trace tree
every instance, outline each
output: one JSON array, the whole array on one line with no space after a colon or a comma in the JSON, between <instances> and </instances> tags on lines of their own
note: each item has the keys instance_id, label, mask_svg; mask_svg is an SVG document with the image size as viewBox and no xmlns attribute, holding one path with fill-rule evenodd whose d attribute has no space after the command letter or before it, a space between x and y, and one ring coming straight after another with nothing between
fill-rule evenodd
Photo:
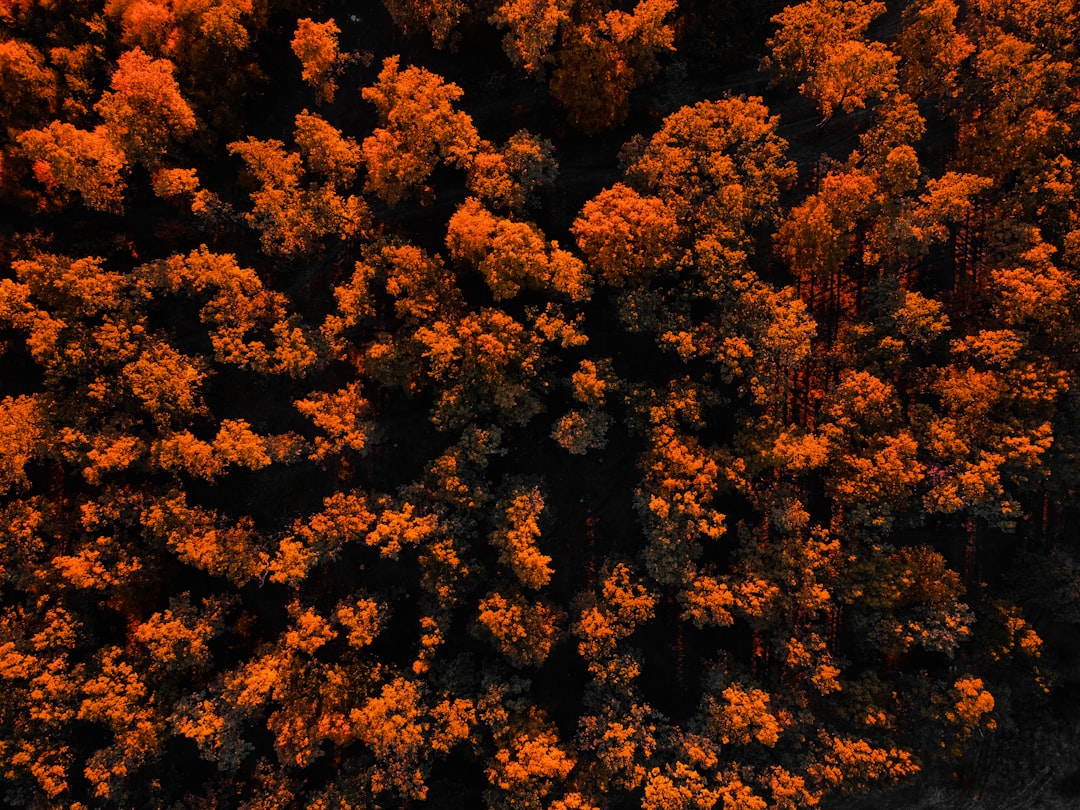
<instances>
[{"instance_id":1,"label":"tree","mask_svg":"<svg viewBox=\"0 0 1080 810\"><path fill-rule=\"evenodd\" d=\"M549 583L553 572L550 566L551 557L540 552L537 543L541 535L539 521L544 505L544 497L538 487L524 488L515 488L507 497L499 501L495 507L500 516L491 539L492 543L500 552L499 558L502 563L510 566L520 583L526 588L539 589Z\"/></svg>"},{"instance_id":2,"label":"tree","mask_svg":"<svg viewBox=\"0 0 1080 810\"><path fill-rule=\"evenodd\" d=\"M333 19L319 24L309 18L301 18L298 22L294 38L291 43L293 51L302 64L302 79L315 89L318 100L324 102L333 102L337 89L336 78L343 65L344 59L339 50L338 37L340 30Z\"/></svg>"},{"instance_id":3,"label":"tree","mask_svg":"<svg viewBox=\"0 0 1080 810\"><path fill-rule=\"evenodd\" d=\"M551 141L533 135L525 130L518 130L500 149L486 141L481 141L476 154L469 168L467 186L485 205L494 210L504 210L520 216L527 210L536 206L538 191L552 188L557 175L557 166Z\"/></svg>"},{"instance_id":4,"label":"tree","mask_svg":"<svg viewBox=\"0 0 1080 810\"><path fill-rule=\"evenodd\" d=\"M529 73L538 74L554 60L550 52L556 41L560 27L570 23L572 10L576 4L573 0L548 0L538 3L527 0L507 0L498 7L489 21L498 27L509 29L503 40L503 48L507 55L517 67Z\"/></svg>"},{"instance_id":5,"label":"tree","mask_svg":"<svg viewBox=\"0 0 1080 810\"><path fill-rule=\"evenodd\" d=\"M14 398L9 396L0 401L0 492L6 492L13 488L22 489L29 483L26 468L42 450L45 436L45 416L37 397L23 395Z\"/></svg>"},{"instance_id":6,"label":"tree","mask_svg":"<svg viewBox=\"0 0 1080 810\"><path fill-rule=\"evenodd\" d=\"M571 121L587 133L594 134L620 124L626 119L630 92L648 79L657 67L655 53L673 49L674 29L664 21L676 8L675 0L640 0L630 14L619 10L585 12L584 19L569 26L556 57L557 66L552 74L550 92L569 112ZM530 50L540 43L529 42ZM544 20L550 25L551 16Z\"/></svg>"},{"instance_id":7,"label":"tree","mask_svg":"<svg viewBox=\"0 0 1080 810\"><path fill-rule=\"evenodd\" d=\"M34 177L51 191L58 188L79 193L86 205L92 209L117 213L122 211L126 184L123 176L128 164L124 153L114 145L110 134L104 126L91 131L81 130L70 124L54 121L46 129L25 131L17 137L20 147L33 164Z\"/></svg>"},{"instance_id":8,"label":"tree","mask_svg":"<svg viewBox=\"0 0 1080 810\"><path fill-rule=\"evenodd\" d=\"M795 165L783 159L787 143L775 134L777 120L771 117L760 98L732 98L714 102L703 102L683 108L667 117L662 126L627 166L626 174L633 185L656 195L672 208L679 222L705 235L714 234L722 241L741 246L745 238L745 229L768 220L777 201L780 188L794 177Z\"/></svg>"},{"instance_id":9,"label":"tree","mask_svg":"<svg viewBox=\"0 0 1080 810\"><path fill-rule=\"evenodd\" d=\"M416 191L430 192L424 181L442 160L466 169L472 160L480 140L469 116L452 106L463 94L461 88L422 68L411 67L399 71L399 58L395 56L384 60L377 84L363 89L362 97L375 105L382 125L363 141L362 148L368 171L366 187L392 206Z\"/></svg>"},{"instance_id":10,"label":"tree","mask_svg":"<svg viewBox=\"0 0 1080 810\"><path fill-rule=\"evenodd\" d=\"M571 229L583 254L591 267L605 283L620 287L626 285L636 286L647 282L653 274L670 266L677 257L676 246L678 227L673 210L657 197L644 196L622 183L618 183L586 202Z\"/></svg>"},{"instance_id":11,"label":"tree","mask_svg":"<svg viewBox=\"0 0 1080 810\"><path fill-rule=\"evenodd\" d=\"M286 151L284 143L274 139L262 141L253 138L229 144L228 149L242 158L260 187L251 193L253 208L244 218L262 233L264 251L288 255L313 251L327 235L346 239L359 233L368 223L368 207L358 195L345 195L352 185L361 157L359 146L320 117L305 111L296 116L294 136L300 152ZM316 179L302 182L308 173Z\"/></svg>"},{"instance_id":12,"label":"tree","mask_svg":"<svg viewBox=\"0 0 1080 810\"><path fill-rule=\"evenodd\" d=\"M54 103L54 98L56 79L52 71L46 67L42 54L31 44L14 39L6 39L0 43L0 87L3 96L2 107L6 119L16 125L25 121L24 126L36 122L40 115L49 112Z\"/></svg>"},{"instance_id":13,"label":"tree","mask_svg":"<svg viewBox=\"0 0 1080 810\"><path fill-rule=\"evenodd\" d=\"M885 97L897 88L897 60L882 43L865 41L863 36L871 21L885 11L884 3L866 0L810 0L788 7L772 19L779 26L776 34L766 43L770 50L762 66L773 74L775 81L799 82L799 90L813 99L827 120L838 107L846 113L863 107L870 97Z\"/></svg>"},{"instance_id":14,"label":"tree","mask_svg":"<svg viewBox=\"0 0 1080 810\"><path fill-rule=\"evenodd\" d=\"M560 621L565 617L559 610L542 601L530 602L521 594L507 595L494 591L481 598L477 617L479 624L494 641L497 648L514 666L522 667L542 664L561 635Z\"/></svg>"},{"instance_id":15,"label":"tree","mask_svg":"<svg viewBox=\"0 0 1080 810\"><path fill-rule=\"evenodd\" d=\"M153 167L157 166L172 143L186 138L195 132L197 123L194 113L182 96L173 74L174 65L166 59L154 59L137 47L121 55L111 81L111 91L105 93L94 108L104 121L105 130L113 143L123 151L129 160Z\"/></svg>"},{"instance_id":16,"label":"tree","mask_svg":"<svg viewBox=\"0 0 1080 810\"><path fill-rule=\"evenodd\" d=\"M549 286L577 301L587 298L589 293L588 280L584 266L575 256L559 248L556 241L548 243L537 227L529 223L496 217L474 198L468 198L453 215L448 225L446 241L452 259L474 262L497 300L515 297L523 286L539 290Z\"/></svg>"},{"instance_id":17,"label":"tree","mask_svg":"<svg viewBox=\"0 0 1080 810\"><path fill-rule=\"evenodd\" d=\"M430 33L433 43L437 49L442 49L452 42L454 30L461 17L469 11L469 6L461 0L384 0L384 4L398 26L408 33L415 33L419 30L426 30Z\"/></svg>"},{"instance_id":18,"label":"tree","mask_svg":"<svg viewBox=\"0 0 1080 810\"><path fill-rule=\"evenodd\" d=\"M958 92L959 70L965 59L974 52L974 47L968 38L956 28L956 22L959 9L953 0L925 0L904 9L904 25L893 47L902 60L900 67L900 79L905 92L917 99L929 94L950 98Z\"/></svg>"}]
</instances>

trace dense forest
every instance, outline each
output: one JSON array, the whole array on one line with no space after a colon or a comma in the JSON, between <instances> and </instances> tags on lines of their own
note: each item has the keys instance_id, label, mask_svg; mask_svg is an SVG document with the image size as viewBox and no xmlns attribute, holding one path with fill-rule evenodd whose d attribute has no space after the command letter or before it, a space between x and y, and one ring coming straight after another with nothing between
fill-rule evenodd
<instances>
[{"instance_id":1,"label":"dense forest","mask_svg":"<svg viewBox=\"0 0 1080 810\"><path fill-rule=\"evenodd\" d=\"M13 808L649 810L1072 808L1080 805L1080 1L1071 0L445 0L0 0L0 801Z\"/></svg>"}]
</instances>

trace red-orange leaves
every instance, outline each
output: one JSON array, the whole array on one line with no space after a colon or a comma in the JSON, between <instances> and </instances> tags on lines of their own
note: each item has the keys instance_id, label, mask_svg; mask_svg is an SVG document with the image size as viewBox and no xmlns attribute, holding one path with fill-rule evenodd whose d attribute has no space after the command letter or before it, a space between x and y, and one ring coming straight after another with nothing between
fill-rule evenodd
<instances>
[{"instance_id":1,"label":"red-orange leaves","mask_svg":"<svg viewBox=\"0 0 1080 810\"><path fill-rule=\"evenodd\" d=\"M347 186L352 183L362 159L361 149L352 138L345 137L324 119L305 110L295 117L294 138L301 151L305 164L315 173L338 186Z\"/></svg>"},{"instance_id":2,"label":"red-orange leaves","mask_svg":"<svg viewBox=\"0 0 1080 810\"><path fill-rule=\"evenodd\" d=\"M439 522L435 514L419 514L415 506L407 501L397 505L390 498L383 498L380 503L382 510L377 516L374 526L366 535L365 541L368 546L377 547L382 556L396 559L404 545L415 546L431 537L438 530Z\"/></svg>"},{"instance_id":3,"label":"red-orange leaves","mask_svg":"<svg viewBox=\"0 0 1080 810\"><path fill-rule=\"evenodd\" d=\"M483 309L479 313L469 314L456 323L437 321L416 331L416 338L422 345L428 375L443 386L432 418L440 425L464 424L479 409L493 408L511 422L524 423L541 410L542 405L533 389L533 383L540 370L541 357L539 348L526 332L524 327L508 314L497 309Z\"/></svg>"},{"instance_id":4,"label":"red-orange leaves","mask_svg":"<svg viewBox=\"0 0 1080 810\"><path fill-rule=\"evenodd\" d=\"M711 697L705 702L705 715L710 733L725 745L731 744L746 745L756 742L767 747L775 746L783 729L783 725L777 715L770 711L770 695L759 689L745 689L741 684L733 683L724 689L719 699Z\"/></svg>"},{"instance_id":5,"label":"red-orange leaves","mask_svg":"<svg viewBox=\"0 0 1080 810\"><path fill-rule=\"evenodd\" d=\"M838 108L846 112L863 107L869 98L885 96L897 89L897 60L882 43L865 41L863 35L870 22L885 11L885 4L874 0L809 0L789 7L772 19L780 28L768 42L770 53L763 64L779 79L800 83L799 90L814 99L826 119Z\"/></svg>"},{"instance_id":6,"label":"red-orange leaves","mask_svg":"<svg viewBox=\"0 0 1080 810\"><path fill-rule=\"evenodd\" d=\"M787 143L775 134L776 120L759 97L726 99L687 106L669 116L638 157L627 169L627 176L671 205L679 219L726 242L741 242L745 228L768 221L778 198L779 188L795 177L795 165L783 159Z\"/></svg>"},{"instance_id":7,"label":"red-orange leaves","mask_svg":"<svg viewBox=\"0 0 1080 810\"><path fill-rule=\"evenodd\" d=\"M368 698L361 708L351 710L350 718L358 737L374 754L378 764L372 776L372 789L376 794L392 791L403 797L420 800L426 797L427 790L422 769L429 732L429 725L421 695L420 682L399 677L383 685L379 695Z\"/></svg>"},{"instance_id":8,"label":"red-orange leaves","mask_svg":"<svg viewBox=\"0 0 1080 810\"><path fill-rule=\"evenodd\" d=\"M91 131L79 129L70 124L55 121L43 130L29 130L18 135L18 143L33 165L34 177L50 190L61 189L71 192L78 192L87 206L93 209L118 213L122 210L125 185L123 175L128 165L123 152L115 146L103 126Z\"/></svg>"},{"instance_id":9,"label":"red-orange leaves","mask_svg":"<svg viewBox=\"0 0 1080 810\"><path fill-rule=\"evenodd\" d=\"M338 49L338 35L340 31L333 19L318 24L309 18L303 18L298 21L297 28L291 46L302 66L302 79L314 88L320 101L332 102L337 89L336 77L342 66L343 58Z\"/></svg>"},{"instance_id":10,"label":"red-orange leaves","mask_svg":"<svg viewBox=\"0 0 1080 810\"><path fill-rule=\"evenodd\" d=\"M700 541L708 539L717 539L725 533L724 515L711 506L722 480L720 467L714 455L691 436L681 435L670 425L658 425L651 431L652 448L648 456L645 479L635 498L638 511L646 525L649 541L645 554L649 573L659 582L676 585L692 576L692 562L701 552Z\"/></svg>"},{"instance_id":11,"label":"red-orange leaves","mask_svg":"<svg viewBox=\"0 0 1080 810\"><path fill-rule=\"evenodd\" d=\"M514 64L530 73L541 73L545 65L551 61L550 51L555 42L560 26L570 22L572 9L575 5L574 0L504 0L489 21L499 27L509 29L503 40L503 49Z\"/></svg>"},{"instance_id":12,"label":"red-orange leaves","mask_svg":"<svg viewBox=\"0 0 1080 810\"><path fill-rule=\"evenodd\" d=\"M810 774L830 787L845 790L856 790L876 782L897 780L918 772L919 766L908 751L895 748L876 748L864 740L830 735L823 731L818 735L823 747L823 760L810 766Z\"/></svg>"},{"instance_id":13,"label":"red-orange leaves","mask_svg":"<svg viewBox=\"0 0 1080 810\"><path fill-rule=\"evenodd\" d=\"M606 283L619 287L644 283L656 272L670 265L677 258L675 242L678 230L674 211L658 198L643 196L621 182L603 191L585 204L571 229L590 266Z\"/></svg>"},{"instance_id":14,"label":"red-orange leaves","mask_svg":"<svg viewBox=\"0 0 1080 810\"><path fill-rule=\"evenodd\" d=\"M492 591L479 602L478 621L494 641L498 648L514 666L534 666L543 663L561 634L560 623L564 616L559 610L543 602L529 603L522 595L514 594L508 597Z\"/></svg>"},{"instance_id":15,"label":"red-orange leaves","mask_svg":"<svg viewBox=\"0 0 1080 810\"><path fill-rule=\"evenodd\" d=\"M239 267L233 255L212 253L204 246L186 256L177 255L145 268L156 283L171 292L183 292L203 300L199 319L212 327L210 336L217 360L268 373L282 373L301 377L316 361L316 356L308 341L305 331L288 312L285 295L265 288L254 270Z\"/></svg>"},{"instance_id":16,"label":"red-orange leaves","mask_svg":"<svg viewBox=\"0 0 1080 810\"><path fill-rule=\"evenodd\" d=\"M376 106L382 125L363 141L362 148L368 170L367 187L392 206L412 193L430 191L424 182L441 160L463 167L469 164L480 141L470 118L466 113L454 110L453 105L463 94L461 88L422 68L410 67L400 70L397 56L385 59L376 85L362 89L363 98Z\"/></svg>"},{"instance_id":17,"label":"red-orange leaves","mask_svg":"<svg viewBox=\"0 0 1080 810\"><path fill-rule=\"evenodd\" d=\"M182 96L173 74L174 66L169 60L152 58L138 47L121 55L111 81L111 92L107 92L94 108L103 119L110 138L121 148L130 160L152 166L157 165L173 142L186 138L195 131L197 124L194 113Z\"/></svg>"},{"instance_id":18,"label":"red-orange leaves","mask_svg":"<svg viewBox=\"0 0 1080 810\"><path fill-rule=\"evenodd\" d=\"M384 4L398 26L410 35L424 29L430 33L434 46L440 49L447 45L460 18L469 11L469 4L461 0L382 0Z\"/></svg>"},{"instance_id":19,"label":"red-orange leaves","mask_svg":"<svg viewBox=\"0 0 1080 810\"><path fill-rule=\"evenodd\" d=\"M481 141L476 155L471 164L467 181L468 188L479 197L484 204L494 209L503 209L520 214L536 202L536 191L553 185L557 172L557 165L553 153L554 147L548 139L539 138L524 130L520 130L509 138L506 144L498 149L486 141Z\"/></svg>"},{"instance_id":20,"label":"red-orange leaves","mask_svg":"<svg viewBox=\"0 0 1080 810\"><path fill-rule=\"evenodd\" d=\"M540 535L539 519L544 506L544 498L538 487L518 488L496 505L496 509L500 516L496 529L492 536L492 542L500 551L500 561L510 566L523 586L536 589L548 584L553 572L550 566L551 557L541 553L536 545Z\"/></svg>"},{"instance_id":21,"label":"red-orange leaves","mask_svg":"<svg viewBox=\"0 0 1080 810\"><path fill-rule=\"evenodd\" d=\"M296 409L312 420L317 428L327 435L317 436L311 458L321 460L332 454L339 454L346 450L363 452L374 425L367 418L368 402L361 396L359 384L355 382L335 392L318 392L294 403Z\"/></svg>"},{"instance_id":22,"label":"red-orange leaves","mask_svg":"<svg viewBox=\"0 0 1080 810\"><path fill-rule=\"evenodd\" d=\"M37 399L32 396L20 396L13 398L9 396L0 401L0 493L6 492L13 487L24 487L28 482L26 467L42 449L40 444L44 436L44 414Z\"/></svg>"},{"instance_id":23,"label":"red-orange leaves","mask_svg":"<svg viewBox=\"0 0 1080 810\"><path fill-rule=\"evenodd\" d=\"M334 235L345 239L359 232L367 224L367 207L357 195L346 195L346 189L352 184L360 158L359 147L320 117L305 111L296 117L294 135L301 153L286 151L282 142L274 139L262 141L253 138L229 144L229 151L242 157L249 171L261 185L250 194L254 209L244 216L261 233L264 251L283 254L306 253L316 248L324 237ZM305 176L305 165L316 179L301 182Z\"/></svg>"},{"instance_id":24,"label":"red-orange leaves","mask_svg":"<svg viewBox=\"0 0 1080 810\"><path fill-rule=\"evenodd\" d=\"M177 494L159 500L142 513L140 520L146 532L155 539L165 542L180 560L203 570L211 575L227 577L237 584L242 584L262 575L268 562L261 538L257 535L250 519L243 519L230 525L221 520L216 513L197 507L188 506L186 496Z\"/></svg>"},{"instance_id":25,"label":"red-orange leaves","mask_svg":"<svg viewBox=\"0 0 1080 810\"><path fill-rule=\"evenodd\" d=\"M496 217L474 198L468 198L456 211L448 226L447 243L452 258L475 263L497 300L514 297L523 286L541 289L549 285L578 301L588 296L588 288L584 268L579 260L558 248L558 242L547 243L543 235L534 224Z\"/></svg>"},{"instance_id":26,"label":"red-orange leaves","mask_svg":"<svg viewBox=\"0 0 1080 810\"><path fill-rule=\"evenodd\" d=\"M535 708L530 710L526 728L514 733L506 733L486 773L489 782L505 794L508 806L532 810L542 807L540 800L549 794L557 783L567 777L575 764L574 756L563 748L556 728Z\"/></svg>"}]
</instances>

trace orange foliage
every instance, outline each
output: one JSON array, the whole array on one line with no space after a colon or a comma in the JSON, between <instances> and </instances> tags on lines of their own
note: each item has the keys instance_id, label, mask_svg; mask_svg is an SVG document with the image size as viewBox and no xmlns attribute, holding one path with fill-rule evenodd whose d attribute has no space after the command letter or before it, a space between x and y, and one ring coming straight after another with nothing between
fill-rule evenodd
<instances>
[{"instance_id":1,"label":"orange foliage","mask_svg":"<svg viewBox=\"0 0 1080 810\"><path fill-rule=\"evenodd\" d=\"M93 209L118 213L122 210L124 193L126 186L123 175L127 165L125 154L115 146L105 127L99 127L92 131L81 130L70 124L55 121L43 130L28 130L18 136L19 145L33 164L34 177L51 190L58 188L79 193L87 206Z\"/></svg>"},{"instance_id":2,"label":"orange foliage","mask_svg":"<svg viewBox=\"0 0 1080 810\"><path fill-rule=\"evenodd\" d=\"M422 68L411 67L399 71L399 57L385 59L376 85L362 89L362 97L376 106L382 125L363 141L362 148L368 171L366 186L392 206L416 191L427 193L426 179L441 160L462 167L469 165L480 142L469 115L454 109L452 104L464 94L461 88Z\"/></svg>"},{"instance_id":3,"label":"orange foliage","mask_svg":"<svg viewBox=\"0 0 1080 810\"><path fill-rule=\"evenodd\" d=\"M154 59L137 47L121 55L111 81L111 91L104 94L95 109L102 118L110 138L127 156L130 161L139 162L151 167L157 166L170 145L191 135L197 124L194 113L182 96L174 75L174 65L166 59Z\"/></svg>"},{"instance_id":4,"label":"orange foliage","mask_svg":"<svg viewBox=\"0 0 1080 810\"><path fill-rule=\"evenodd\" d=\"M342 66L343 59L338 47L338 35L340 31L333 19L318 24L309 18L298 19L295 35L291 43L292 49L301 63L303 80L315 88L319 101L332 102L337 91L336 77Z\"/></svg>"}]
</instances>

